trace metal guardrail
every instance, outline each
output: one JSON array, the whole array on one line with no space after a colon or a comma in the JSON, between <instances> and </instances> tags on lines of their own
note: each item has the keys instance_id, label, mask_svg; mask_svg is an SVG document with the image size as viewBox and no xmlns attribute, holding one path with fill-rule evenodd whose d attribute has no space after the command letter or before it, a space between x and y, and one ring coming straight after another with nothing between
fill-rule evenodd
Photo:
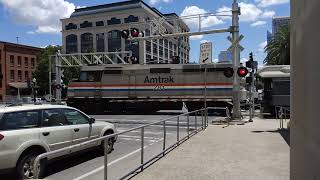
<instances>
[{"instance_id":1,"label":"metal guardrail","mask_svg":"<svg viewBox=\"0 0 320 180\"><path fill-rule=\"evenodd\" d=\"M284 126L284 120L285 122L288 118L290 114L290 107L276 106L275 105L276 119L279 119L280 127L280 129L285 129Z\"/></svg>"},{"instance_id":2,"label":"metal guardrail","mask_svg":"<svg viewBox=\"0 0 320 180\"><path fill-rule=\"evenodd\" d=\"M88 144L93 143L104 141L104 180L108 180L108 154L107 149L108 143L108 139L127 133L140 129L141 131L141 142L140 151L141 161L139 166L123 176L118 179L123 179L129 176L138 171L143 171L145 166L150 163L154 160L161 157L165 156L166 152L176 147L183 141L189 139L192 134L195 134L208 127L208 110L225 110L228 118L230 118L230 113L228 108L216 107L210 107L186 113L168 118L155 122L144 125L124 131L94 139L89 141L63 148L57 150L51 151L38 155L35 160L33 165L34 173L34 178L39 178L39 172L41 159L42 160L49 157L63 152L70 151L73 149L79 148ZM144 159L144 131L146 127L152 126L153 125L163 125L163 139L162 152L154 156L146 162ZM166 134L166 122L173 119L177 119L177 132L176 141L172 146L167 147L166 142L167 137ZM181 138L179 133L180 127L180 121L181 117L187 116L187 136ZM195 128L190 134L190 116L194 114L195 119L194 128ZM201 116L201 125L202 126L198 127L198 117L199 113Z\"/></svg>"}]
</instances>

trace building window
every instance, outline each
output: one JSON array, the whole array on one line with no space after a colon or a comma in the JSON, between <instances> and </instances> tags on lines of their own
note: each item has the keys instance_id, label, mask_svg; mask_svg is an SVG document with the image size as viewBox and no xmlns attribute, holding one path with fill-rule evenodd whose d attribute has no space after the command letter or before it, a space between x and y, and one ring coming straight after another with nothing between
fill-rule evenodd
<instances>
[{"instance_id":1,"label":"building window","mask_svg":"<svg viewBox=\"0 0 320 180\"><path fill-rule=\"evenodd\" d=\"M109 31L108 34L108 51L111 52L121 51L121 31L117 30L112 30L114 31Z\"/></svg>"},{"instance_id":2,"label":"building window","mask_svg":"<svg viewBox=\"0 0 320 180\"><path fill-rule=\"evenodd\" d=\"M107 24L110 25L121 24L121 20L114 17L109 20L107 20Z\"/></svg>"},{"instance_id":3,"label":"building window","mask_svg":"<svg viewBox=\"0 0 320 180\"><path fill-rule=\"evenodd\" d=\"M18 66L21 66L22 62L21 61L21 56L18 56Z\"/></svg>"},{"instance_id":4,"label":"building window","mask_svg":"<svg viewBox=\"0 0 320 180\"><path fill-rule=\"evenodd\" d=\"M25 71L25 80L26 82L29 78L29 74L28 71Z\"/></svg>"},{"instance_id":5,"label":"building window","mask_svg":"<svg viewBox=\"0 0 320 180\"><path fill-rule=\"evenodd\" d=\"M93 35L90 33L85 33L81 35L81 52L84 53L88 53L93 52Z\"/></svg>"},{"instance_id":6,"label":"building window","mask_svg":"<svg viewBox=\"0 0 320 180\"><path fill-rule=\"evenodd\" d=\"M15 76L14 71L15 70L10 70L10 80L14 81Z\"/></svg>"},{"instance_id":7,"label":"building window","mask_svg":"<svg viewBox=\"0 0 320 180\"><path fill-rule=\"evenodd\" d=\"M84 21L84 22L80 24L80 28L85 28L92 27L92 22Z\"/></svg>"},{"instance_id":8,"label":"building window","mask_svg":"<svg viewBox=\"0 0 320 180\"><path fill-rule=\"evenodd\" d=\"M105 45L104 44L104 33L98 33L100 34L96 34L96 40L97 48L97 52L104 52Z\"/></svg>"},{"instance_id":9,"label":"building window","mask_svg":"<svg viewBox=\"0 0 320 180\"><path fill-rule=\"evenodd\" d=\"M77 29L77 25L72 23L69 23L69 24L65 26L65 28L66 30Z\"/></svg>"},{"instance_id":10,"label":"building window","mask_svg":"<svg viewBox=\"0 0 320 180\"><path fill-rule=\"evenodd\" d=\"M31 58L31 67L34 68L35 66L35 58Z\"/></svg>"},{"instance_id":11,"label":"building window","mask_svg":"<svg viewBox=\"0 0 320 180\"><path fill-rule=\"evenodd\" d=\"M132 51L132 55L136 57L137 57L138 61L139 59L139 42L133 42L126 40L125 43L125 50L128 51Z\"/></svg>"},{"instance_id":12,"label":"building window","mask_svg":"<svg viewBox=\"0 0 320 180\"><path fill-rule=\"evenodd\" d=\"M104 26L104 22L102 21L97 21L96 24L96 26Z\"/></svg>"},{"instance_id":13,"label":"building window","mask_svg":"<svg viewBox=\"0 0 320 180\"><path fill-rule=\"evenodd\" d=\"M18 80L21 81L22 81L22 74L21 70L18 70Z\"/></svg>"},{"instance_id":14,"label":"building window","mask_svg":"<svg viewBox=\"0 0 320 180\"><path fill-rule=\"evenodd\" d=\"M140 21L139 20L139 18L135 16L131 15L129 15L128 18L126 18L124 19L125 23L136 22Z\"/></svg>"},{"instance_id":15,"label":"building window","mask_svg":"<svg viewBox=\"0 0 320 180\"><path fill-rule=\"evenodd\" d=\"M66 53L69 54L76 53L78 52L77 45L77 35L72 34L67 36L66 37Z\"/></svg>"},{"instance_id":16,"label":"building window","mask_svg":"<svg viewBox=\"0 0 320 180\"><path fill-rule=\"evenodd\" d=\"M25 57L24 60L25 67L28 67L28 57Z\"/></svg>"},{"instance_id":17,"label":"building window","mask_svg":"<svg viewBox=\"0 0 320 180\"><path fill-rule=\"evenodd\" d=\"M14 66L14 56L12 55L10 55L10 65L13 66Z\"/></svg>"}]
</instances>

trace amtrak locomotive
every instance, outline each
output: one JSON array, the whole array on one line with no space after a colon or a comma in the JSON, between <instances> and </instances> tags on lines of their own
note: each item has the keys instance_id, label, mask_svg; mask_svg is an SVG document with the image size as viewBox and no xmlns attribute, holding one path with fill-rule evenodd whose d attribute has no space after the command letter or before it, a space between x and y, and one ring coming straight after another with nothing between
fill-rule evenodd
<instances>
[{"instance_id":1,"label":"amtrak locomotive","mask_svg":"<svg viewBox=\"0 0 320 180\"><path fill-rule=\"evenodd\" d=\"M82 67L79 79L70 83L68 89L68 97L67 104L80 109L88 113L100 113L110 111L119 113L131 111L154 112L160 110L181 110L184 102L190 112L191 111L204 107L204 98L206 97L208 106L216 106L232 108L232 99L233 77L226 77L226 70L231 68L232 64L212 64L208 65L188 64L172 64L142 65L138 64L122 65L117 64L115 65L104 65L86 66Z\"/></svg>"}]
</instances>

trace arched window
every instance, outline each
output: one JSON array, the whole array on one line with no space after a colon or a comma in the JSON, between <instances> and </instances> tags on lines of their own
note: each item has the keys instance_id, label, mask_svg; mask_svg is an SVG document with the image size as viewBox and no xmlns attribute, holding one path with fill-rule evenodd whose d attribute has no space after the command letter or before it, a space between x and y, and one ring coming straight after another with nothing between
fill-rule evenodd
<instances>
[{"instance_id":1,"label":"arched window","mask_svg":"<svg viewBox=\"0 0 320 180\"><path fill-rule=\"evenodd\" d=\"M145 32L145 36L150 36L151 33L149 29L146 29Z\"/></svg>"},{"instance_id":2,"label":"arched window","mask_svg":"<svg viewBox=\"0 0 320 180\"><path fill-rule=\"evenodd\" d=\"M77 35L72 34L67 36L66 37L66 53L69 54L75 53L79 52L77 50Z\"/></svg>"},{"instance_id":3,"label":"arched window","mask_svg":"<svg viewBox=\"0 0 320 180\"><path fill-rule=\"evenodd\" d=\"M95 51L99 52L103 52L105 51L104 48L105 50L105 45L104 41L105 37L104 39L104 33L98 33L97 35L96 33L96 38L97 50Z\"/></svg>"},{"instance_id":4,"label":"arched window","mask_svg":"<svg viewBox=\"0 0 320 180\"><path fill-rule=\"evenodd\" d=\"M94 51L93 48L93 35L90 33L85 33L81 35L81 52L84 53L89 53Z\"/></svg>"},{"instance_id":5,"label":"arched window","mask_svg":"<svg viewBox=\"0 0 320 180\"><path fill-rule=\"evenodd\" d=\"M112 30L114 31L109 31L108 34L108 51L111 52L121 51L121 31L117 30Z\"/></svg>"},{"instance_id":6,"label":"arched window","mask_svg":"<svg viewBox=\"0 0 320 180\"><path fill-rule=\"evenodd\" d=\"M139 18L133 15L129 15L128 18L126 18L124 19L125 23L136 22L140 21L139 20Z\"/></svg>"},{"instance_id":7,"label":"arched window","mask_svg":"<svg viewBox=\"0 0 320 180\"><path fill-rule=\"evenodd\" d=\"M65 28L66 30L77 29L77 25L72 23L69 23L69 24L65 26Z\"/></svg>"},{"instance_id":8,"label":"arched window","mask_svg":"<svg viewBox=\"0 0 320 180\"><path fill-rule=\"evenodd\" d=\"M84 21L84 22L80 24L80 28L85 28L92 27L92 22Z\"/></svg>"}]
</instances>

